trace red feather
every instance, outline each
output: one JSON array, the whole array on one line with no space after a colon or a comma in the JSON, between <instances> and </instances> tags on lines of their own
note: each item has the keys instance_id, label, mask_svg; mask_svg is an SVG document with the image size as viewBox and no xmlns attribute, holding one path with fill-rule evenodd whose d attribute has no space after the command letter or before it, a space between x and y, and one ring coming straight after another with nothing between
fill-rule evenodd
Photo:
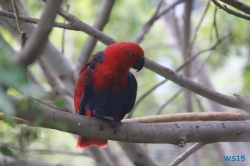
<instances>
[{"instance_id":1,"label":"red feather","mask_svg":"<svg viewBox=\"0 0 250 166\"><path fill-rule=\"evenodd\" d=\"M78 113L78 111L81 104L81 98L82 92L83 94L85 90L85 86L86 82L90 79L91 74L88 70L87 67L89 66L85 65L84 65L81 70L79 74L79 77L75 86L74 95L74 101L75 111L77 115ZM100 148L104 148L108 146L108 141L106 140L94 138L91 138L80 136L78 138L77 144L77 148L84 148L94 145ZM91 117L92 111L90 110L86 110L85 112L85 116L87 116Z\"/></svg>"},{"instance_id":2,"label":"red feather","mask_svg":"<svg viewBox=\"0 0 250 166\"><path fill-rule=\"evenodd\" d=\"M102 52L97 53L88 63L83 66L79 74L79 77L76 83L74 93L74 98L75 112L78 114L88 116L108 116L113 117L116 121L120 121L132 108L134 104L136 96L137 87L137 83L133 74L128 71L132 66L139 70L141 69L144 63L143 55L144 53L140 46L136 44L127 42L120 42L109 46ZM80 136L77 143L77 148L83 148L95 145L102 148L107 147L108 141L103 139L91 138Z\"/></svg>"}]
</instances>

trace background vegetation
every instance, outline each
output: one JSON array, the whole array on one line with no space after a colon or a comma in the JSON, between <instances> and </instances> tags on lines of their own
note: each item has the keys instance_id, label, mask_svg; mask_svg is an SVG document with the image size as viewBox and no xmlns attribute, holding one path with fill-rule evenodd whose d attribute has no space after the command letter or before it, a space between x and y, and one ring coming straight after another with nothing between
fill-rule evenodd
<instances>
[{"instance_id":1,"label":"background vegetation","mask_svg":"<svg viewBox=\"0 0 250 166\"><path fill-rule=\"evenodd\" d=\"M16 109L10 101L6 94L28 98L19 103L21 108L28 108L30 96L38 102L68 112L73 112L72 96L73 90L69 82L76 78L80 66L84 61L80 62L79 57L83 56L82 49L89 35L81 31L69 30L54 27L49 36L50 43L56 51L42 51L41 57L37 58L35 62L28 66L29 74L29 84L25 79L21 68L10 63L13 59L22 50L19 38L19 33L15 19L9 18L0 13L0 111L7 116L1 116L0 127L0 151L1 155L0 162L4 156L16 157L28 161L33 160L39 163L44 162L52 164L60 163L64 165L117 165L122 163L126 165L168 165L193 144L188 144L183 147L170 144L136 144L122 145L114 141L110 141L109 148L105 149L89 148L84 150L76 149L76 136L69 133L56 130L30 126L25 124L17 124L10 116L15 116ZM75 0L71 1L63 1L61 7L88 25L93 25L105 3L114 3L106 24L103 32L117 41L136 41L135 36L141 31L142 27L150 27L149 31L145 33L143 40L138 41L143 48L146 57L168 68L175 70L191 57L203 50L200 55L183 69L180 74L193 80L208 88L227 95L239 94L248 100L250 96L250 78L249 47L250 41L249 30L249 20L243 19L227 13L220 9L211 1L189 0L181 2L163 15L151 25L144 24L153 16L156 11L160 12L175 2L170 0L160 1L147 0L127 1L123 0L109 1L88 0L86 1ZM186 90L176 94L182 87L171 81L167 81L152 92L139 103L138 103L133 111L132 117L143 117L158 114L193 112L243 112L242 109L231 108L217 103ZM224 161L223 155L241 155L250 156L249 143L220 143L208 144L185 160L179 165L236 165ZM138 90L137 99L151 88L165 79L165 78L145 68L137 74L133 71L138 83ZM44 3L38 1L16 0L20 15L40 19L45 7ZM136 156L132 157L128 154L137 151L132 148L124 150L124 146L144 149L142 156L151 161L147 163ZM29 40L32 33L30 26L37 27L36 25L21 21L21 25ZM0 0L1 11L13 11L11 1ZM98 41L91 54L103 49L107 46ZM57 15L56 22L71 24L62 17ZM245 162L239 162L243 165L249 165L250 161L247 157ZM58 123L59 128L66 128L66 124ZM39 116L33 120L39 124ZM90 55L84 56L87 60ZM229 9L235 9L227 5ZM175 95L174 99L169 101ZM224 0L220 3L228 1Z\"/></svg>"}]
</instances>

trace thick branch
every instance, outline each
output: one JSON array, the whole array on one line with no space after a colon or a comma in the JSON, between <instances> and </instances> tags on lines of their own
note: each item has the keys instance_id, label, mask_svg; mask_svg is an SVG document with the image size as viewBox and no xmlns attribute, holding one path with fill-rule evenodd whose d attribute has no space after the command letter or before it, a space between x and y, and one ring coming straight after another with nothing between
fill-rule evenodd
<instances>
[{"instance_id":1,"label":"thick branch","mask_svg":"<svg viewBox=\"0 0 250 166\"><path fill-rule=\"evenodd\" d=\"M14 63L18 64L22 64L23 66L27 66L35 61L35 60L41 53L47 42L48 38L49 35L52 29L54 22L55 19L60 7L62 0L55 1L51 0L50 0L46 6L44 10L40 21L37 28L34 33L30 38L27 43L26 47L20 52L18 56L15 57L14 62Z\"/></svg>"},{"instance_id":2,"label":"thick branch","mask_svg":"<svg viewBox=\"0 0 250 166\"><path fill-rule=\"evenodd\" d=\"M69 61L48 41L45 48L43 50L41 57L53 70L55 73L60 78L67 88L68 92L69 93L73 96L74 83L72 75L73 69L73 65L71 61ZM18 35L18 30L17 32L15 21L4 17L0 17L0 23L7 29L15 36ZM35 26L32 24L23 24L23 30L28 33L27 34L29 37L35 30ZM10 11L12 11L12 6L10 1L0 0L1 7L5 10ZM24 9L26 8L19 7L20 11L19 12L24 15L28 15L28 12ZM17 2L21 2L23 1L19 1Z\"/></svg>"},{"instance_id":3,"label":"thick branch","mask_svg":"<svg viewBox=\"0 0 250 166\"><path fill-rule=\"evenodd\" d=\"M87 117L60 111L41 104L37 104L26 109L21 109L18 103L22 99L10 95L9 98L13 103L18 111L17 110L16 116L32 122L35 121L38 116L44 120L37 126L64 131L70 133L96 138L107 139L121 141L139 143L137 142L146 143L164 143L177 144L180 140L184 140L185 143L196 142L246 142L250 141L250 129L248 126L250 125L250 121L226 121L222 122L218 121L212 122L183 122L148 124L122 123L118 123L118 130L116 134L113 134L113 130L110 126L108 122L95 118ZM64 123L68 128L60 128L57 123Z\"/></svg>"}]
</instances>

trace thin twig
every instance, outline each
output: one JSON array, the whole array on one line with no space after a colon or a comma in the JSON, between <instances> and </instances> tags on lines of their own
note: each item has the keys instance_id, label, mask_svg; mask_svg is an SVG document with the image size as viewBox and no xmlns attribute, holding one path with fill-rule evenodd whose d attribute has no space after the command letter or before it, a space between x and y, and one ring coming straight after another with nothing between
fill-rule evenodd
<instances>
[{"instance_id":1,"label":"thin twig","mask_svg":"<svg viewBox=\"0 0 250 166\"><path fill-rule=\"evenodd\" d=\"M225 4L223 5L222 5L216 0L212 0L214 4L220 8L221 9L228 13L240 18L247 19L245 20L250 20L250 16L243 14L237 12L228 8Z\"/></svg>"},{"instance_id":2,"label":"thin twig","mask_svg":"<svg viewBox=\"0 0 250 166\"><path fill-rule=\"evenodd\" d=\"M154 90L161 85L167 81L168 80L164 80L162 81L151 88L138 99L135 104L133 108L130 113L129 112L128 118L131 118L134 111L137 106L141 103L143 99L147 96ZM196 39L198 31L207 12L210 4L210 2L209 0L205 9L197 26L195 29L195 34L193 39L187 51L187 54L190 54L190 52L192 49L194 43ZM195 59L195 56L199 56L198 55L203 52L200 52L196 55L192 56L192 58L188 59L183 65L179 67L176 71L177 72L181 70L192 61ZM169 102L167 101L157 112L158 115L160 111L161 112L164 107L164 105L166 106ZM177 97L180 92L178 92L169 100L171 101L176 97ZM216 43L214 48L216 47L217 43ZM220 43L219 41L218 44Z\"/></svg>"},{"instance_id":3,"label":"thin twig","mask_svg":"<svg viewBox=\"0 0 250 166\"><path fill-rule=\"evenodd\" d=\"M28 40L27 46L20 52L18 56L15 56L15 59L13 59L13 63L15 64L19 64L25 67L32 63L38 58L46 44L48 39L49 33L51 32L53 25L55 19L59 9L62 2L62 0L58 0L56 1L50 0L47 5L46 5L37 28L34 33L30 38L30 40Z\"/></svg>"},{"instance_id":4,"label":"thin twig","mask_svg":"<svg viewBox=\"0 0 250 166\"><path fill-rule=\"evenodd\" d=\"M25 31L24 33L19 19L19 15L18 8L16 2L16 0L11 0L15 15L15 17L17 25L19 32L20 40L21 44L21 48L23 48L25 46L26 42L26 41L28 38L27 39L26 35Z\"/></svg>"},{"instance_id":5,"label":"thin twig","mask_svg":"<svg viewBox=\"0 0 250 166\"><path fill-rule=\"evenodd\" d=\"M28 124L28 121L25 120L20 118L14 117L10 117L8 116L7 118L9 118L15 122L15 123L20 124ZM4 118L6 118L6 116L2 113L0 113L0 120L4 120Z\"/></svg>"},{"instance_id":6,"label":"thin twig","mask_svg":"<svg viewBox=\"0 0 250 166\"><path fill-rule=\"evenodd\" d=\"M131 41L135 43L140 43L143 39L145 35L149 30L152 26L156 20L157 20L162 16L168 12L175 7L175 6L184 1L185 0L179 0L177 1L176 1L170 5L163 9L161 10L163 11L159 12L160 6L161 8L162 0L159 4L156 10L152 16L150 18L143 26L134 37Z\"/></svg>"},{"instance_id":7,"label":"thin twig","mask_svg":"<svg viewBox=\"0 0 250 166\"><path fill-rule=\"evenodd\" d=\"M161 0L158 5L155 11L148 21L147 21L135 36L131 41L135 43L140 43L142 40L144 36L148 31L153 24L155 20L156 21L157 19L156 18L162 4L163 4L163 0Z\"/></svg>"},{"instance_id":8,"label":"thin twig","mask_svg":"<svg viewBox=\"0 0 250 166\"><path fill-rule=\"evenodd\" d=\"M53 25L54 27L70 30L80 31L80 29L72 25L63 23L55 22ZM21 15L19 16L19 20L24 22L34 24L39 24L37 23L41 20L40 19L32 18L27 16ZM11 12L2 10L0 10L0 16L2 16L10 18L15 19L15 14Z\"/></svg>"},{"instance_id":9,"label":"thin twig","mask_svg":"<svg viewBox=\"0 0 250 166\"><path fill-rule=\"evenodd\" d=\"M19 33L20 34L23 32L22 27L19 20L19 15L18 8L16 2L16 0L11 0L15 15L16 22L18 27Z\"/></svg>"},{"instance_id":10,"label":"thin twig","mask_svg":"<svg viewBox=\"0 0 250 166\"><path fill-rule=\"evenodd\" d=\"M75 76L78 76L78 74L82 65L88 61L95 46L96 46L97 40L90 36L89 35L81 49L81 51L78 57L78 58L75 71ZM103 3L98 15L94 23L93 27L101 31L102 31L107 23L108 23L111 12L115 2L115 0L104 0Z\"/></svg>"},{"instance_id":11,"label":"thin twig","mask_svg":"<svg viewBox=\"0 0 250 166\"><path fill-rule=\"evenodd\" d=\"M61 16L67 20L67 21L71 23L71 25L78 27L79 29L80 30L86 33L96 39L107 45L118 42L109 36L98 30L83 22L73 15L62 9L60 9L59 14Z\"/></svg>"},{"instance_id":12,"label":"thin twig","mask_svg":"<svg viewBox=\"0 0 250 166\"><path fill-rule=\"evenodd\" d=\"M206 145L206 143L196 143L188 149L179 156L172 162L168 165L171 166L177 166L182 162L188 157L198 150L202 148L202 147Z\"/></svg>"},{"instance_id":13,"label":"thin twig","mask_svg":"<svg viewBox=\"0 0 250 166\"><path fill-rule=\"evenodd\" d=\"M62 36L62 44L61 48L62 50L61 51L63 55L64 53L64 49L65 41L65 37L66 29L63 29ZM66 11L70 11L69 10L70 5L69 5L67 0L65 1L66 5ZM66 22L64 19L64 24Z\"/></svg>"},{"instance_id":14,"label":"thin twig","mask_svg":"<svg viewBox=\"0 0 250 166\"><path fill-rule=\"evenodd\" d=\"M142 96L140 96L134 105L133 109L131 110L127 117L127 118L131 118L134 112L134 111L138 106L150 93L156 89L161 85L165 83L167 80L167 79L164 80L158 83L145 92Z\"/></svg>"},{"instance_id":15,"label":"thin twig","mask_svg":"<svg viewBox=\"0 0 250 166\"><path fill-rule=\"evenodd\" d=\"M222 41L232 35L232 32L229 32L229 33L223 36L212 46L206 49L202 50L198 52L187 60L184 64L179 67L178 69L181 70L187 65L190 63L201 54L207 51L215 49Z\"/></svg>"},{"instance_id":16,"label":"thin twig","mask_svg":"<svg viewBox=\"0 0 250 166\"><path fill-rule=\"evenodd\" d=\"M210 5L210 1L208 1L204 11L202 15L200 20L199 20L198 24L195 29L194 31L194 35L193 39L188 48L186 52L186 53L185 57L189 57L190 54L193 48L193 46L195 42L197 37L198 31L199 30L202 23L205 17L207 12Z\"/></svg>"},{"instance_id":17,"label":"thin twig","mask_svg":"<svg viewBox=\"0 0 250 166\"><path fill-rule=\"evenodd\" d=\"M207 51L210 51L214 49L225 39L231 35L231 33L229 33L221 38L213 45L206 49L200 51L187 60L187 61L175 70L175 72L178 72L182 70L186 65L190 63L197 57L201 54ZM147 91L140 97L138 99L135 104L133 108L130 112L127 118L131 118L134 112L134 111L143 100L153 91L163 84L167 81L169 81L166 79L158 83L152 87ZM170 100L172 101L176 96L177 98L178 94L182 91L178 91L174 96L175 96L173 99L173 96ZM209 55L203 64L207 61L210 56ZM168 103L167 101L164 105L166 106ZM158 109L157 114L159 114L159 110Z\"/></svg>"},{"instance_id":18,"label":"thin twig","mask_svg":"<svg viewBox=\"0 0 250 166\"><path fill-rule=\"evenodd\" d=\"M156 115L162 114L161 113L166 106L176 98L179 94L183 92L184 89L182 87L180 90L176 92L173 96L160 107L156 113ZM202 69L208 61L208 60L212 54L211 55L211 51L210 51L208 56L207 57L201 65L200 68L193 73L192 74L190 77L191 78L195 77L197 75L201 72Z\"/></svg>"},{"instance_id":19,"label":"thin twig","mask_svg":"<svg viewBox=\"0 0 250 166\"><path fill-rule=\"evenodd\" d=\"M216 7L214 11L213 23L213 27L215 28L216 37L218 41L219 39L219 35L216 21L217 11L218 8Z\"/></svg>"},{"instance_id":20,"label":"thin twig","mask_svg":"<svg viewBox=\"0 0 250 166\"><path fill-rule=\"evenodd\" d=\"M200 99L199 99L197 95L193 96L195 97L197 105L198 105L198 110L199 108L200 112L205 112L205 110L202 104Z\"/></svg>"},{"instance_id":21,"label":"thin twig","mask_svg":"<svg viewBox=\"0 0 250 166\"><path fill-rule=\"evenodd\" d=\"M182 92L183 92L184 89L182 88L180 89L168 100L161 106L159 108L156 112L155 114L157 115L161 114L161 113L166 106L170 103Z\"/></svg>"},{"instance_id":22,"label":"thin twig","mask_svg":"<svg viewBox=\"0 0 250 166\"><path fill-rule=\"evenodd\" d=\"M65 87L65 86L60 79L54 72L50 70L50 67L43 61L44 60L40 58L39 57L38 62L41 67L45 77L50 85L52 90L48 93L49 95L49 99L63 99L65 102L63 109L63 111L65 111L73 113L74 111L73 101L70 95ZM53 107L56 107L54 104Z\"/></svg>"}]
</instances>

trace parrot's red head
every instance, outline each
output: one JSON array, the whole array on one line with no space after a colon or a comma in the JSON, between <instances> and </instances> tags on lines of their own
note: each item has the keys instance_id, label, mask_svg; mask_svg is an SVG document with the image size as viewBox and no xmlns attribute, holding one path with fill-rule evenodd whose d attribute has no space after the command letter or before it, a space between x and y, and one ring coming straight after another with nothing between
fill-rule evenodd
<instances>
[{"instance_id":1,"label":"parrot's red head","mask_svg":"<svg viewBox=\"0 0 250 166\"><path fill-rule=\"evenodd\" d=\"M108 46L105 50L104 53L104 58L110 61L112 65L116 65L125 70L129 70L131 67L139 71L143 68L144 64L144 52L141 47L137 44L129 42L120 42Z\"/></svg>"}]
</instances>

